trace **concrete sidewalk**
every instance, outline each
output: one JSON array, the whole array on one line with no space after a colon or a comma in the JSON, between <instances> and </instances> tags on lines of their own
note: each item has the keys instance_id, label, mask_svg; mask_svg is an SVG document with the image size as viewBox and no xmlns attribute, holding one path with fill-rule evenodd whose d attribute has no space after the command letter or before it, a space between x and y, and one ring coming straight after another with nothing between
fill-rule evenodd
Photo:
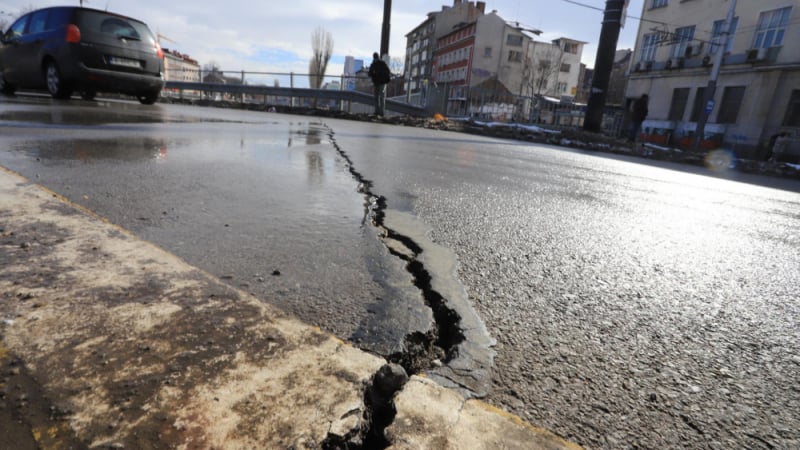
<instances>
[{"instance_id":1,"label":"concrete sidewalk","mask_svg":"<svg viewBox=\"0 0 800 450\"><path fill-rule=\"evenodd\" d=\"M113 448L246 449L323 448L468 449L573 449L580 448L517 418L415 375L408 381L382 359L359 350L318 329L305 325L246 293L236 290L194 267L19 176L0 168L0 448L19 449Z\"/></svg>"}]
</instances>

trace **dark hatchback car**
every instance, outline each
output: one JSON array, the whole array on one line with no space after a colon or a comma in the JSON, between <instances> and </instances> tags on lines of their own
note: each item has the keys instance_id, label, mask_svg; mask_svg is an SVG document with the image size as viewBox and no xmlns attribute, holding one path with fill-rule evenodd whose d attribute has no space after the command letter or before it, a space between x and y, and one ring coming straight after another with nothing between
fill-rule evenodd
<instances>
[{"instance_id":1,"label":"dark hatchback car","mask_svg":"<svg viewBox=\"0 0 800 450\"><path fill-rule=\"evenodd\" d=\"M143 104L151 104L156 101L164 84L163 71L163 54L158 42L146 24L138 20L105 11L79 7L51 7L30 12L15 21L0 39L0 91L10 95L18 88L40 89L46 88L54 98L67 99L78 90L84 99L93 99L98 91L133 95Z\"/></svg>"}]
</instances>

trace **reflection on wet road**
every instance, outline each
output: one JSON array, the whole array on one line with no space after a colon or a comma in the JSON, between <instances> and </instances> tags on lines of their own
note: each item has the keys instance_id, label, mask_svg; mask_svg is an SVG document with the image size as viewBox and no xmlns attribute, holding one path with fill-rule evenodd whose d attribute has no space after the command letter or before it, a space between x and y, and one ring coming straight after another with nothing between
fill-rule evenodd
<instances>
[{"instance_id":1,"label":"reflection on wet road","mask_svg":"<svg viewBox=\"0 0 800 450\"><path fill-rule=\"evenodd\" d=\"M797 448L800 443L800 392L796 389L800 367L800 295L800 183L613 156L455 134L440 133L368 124L332 124L338 143L349 150L354 164L376 180L374 189L387 195L387 208L408 208L431 228L432 240L453 250L459 256L459 276L497 344L491 401L590 448Z\"/></svg>"},{"instance_id":2,"label":"reflection on wet road","mask_svg":"<svg viewBox=\"0 0 800 450\"><path fill-rule=\"evenodd\" d=\"M161 106L154 111L159 121L130 119L148 112L137 106L90 105L85 108L111 108L126 120L41 126L29 115L4 114L11 109L49 115L50 103L0 104L0 163L92 209L207 270L322 327L382 353L391 352L406 333L424 329L431 316L411 282L443 285L470 302L497 343L489 401L590 448L799 448L800 302L800 182L624 158L438 131L326 119L324 125L306 118ZM383 208L385 230L431 244L419 257L427 267L457 273L458 286L420 275L414 281L400 259L389 255L367 219L377 203ZM436 251L457 257L457 263L443 264ZM466 331L483 331L477 319Z\"/></svg>"},{"instance_id":3,"label":"reflection on wet road","mask_svg":"<svg viewBox=\"0 0 800 450\"><path fill-rule=\"evenodd\" d=\"M430 314L400 260L390 255L369 225L367 201L329 139L325 125L312 120L272 115L184 108L144 108L132 104L46 107L25 103L9 110L0 110L0 125L11 132L3 134L0 163L55 191L218 276L344 338L351 338L363 347L384 354L397 352L406 334L430 328Z\"/></svg>"}]
</instances>

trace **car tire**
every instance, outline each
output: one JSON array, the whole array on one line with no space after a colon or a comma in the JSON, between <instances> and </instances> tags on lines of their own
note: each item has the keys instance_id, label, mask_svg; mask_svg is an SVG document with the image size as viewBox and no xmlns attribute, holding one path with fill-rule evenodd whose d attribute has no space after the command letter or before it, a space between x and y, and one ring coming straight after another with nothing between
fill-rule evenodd
<instances>
[{"instance_id":1,"label":"car tire","mask_svg":"<svg viewBox=\"0 0 800 450\"><path fill-rule=\"evenodd\" d=\"M0 93L8 95L11 95L15 93L16 89L14 85L7 82L2 74L0 74Z\"/></svg>"},{"instance_id":2,"label":"car tire","mask_svg":"<svg viewBox=\"0 0 800 450\"><path fill-rule=\"evenodd\" d=\"M159 97L160 91L156 91L153 92L140 93L136 96L140 103L146 105L150 105L156 102Z\"/></svg>"},{"instance_id":3,"label":"car tire","mask_svg":"<svg viewBox=\"0 0 800 450\"><path fill-rule=\"evenodd\" d=\"M68 84L65 81L57 65L54 61L51 61L46 64L45 74L48 90L52 97L56 99L67 99L72 95L72 90Z\"/></svg>"},{"instance_id":4,"label":"car tire","mask_svg":"<svg viewBox=\"0 0 800 450\"><path fill-rule=\"evenodd\" d=\"M84 100L89 101L93 101L98 93L94 90L86 90L81 93L81 98Z\"/></svg>"}]
</instances>

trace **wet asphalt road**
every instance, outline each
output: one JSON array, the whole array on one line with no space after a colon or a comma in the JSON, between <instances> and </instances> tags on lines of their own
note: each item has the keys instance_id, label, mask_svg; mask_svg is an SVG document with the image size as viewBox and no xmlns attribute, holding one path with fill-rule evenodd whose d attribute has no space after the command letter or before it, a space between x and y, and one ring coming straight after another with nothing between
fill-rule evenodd
<instances>
[{"instance_id":1,"label":"wet asphalt road","mask_svg":"<svg viewBox=\"0 0 800 450\"><path fill-rule=\"evenodd\" d=\"M391 351L401 336L427 325L428 316L399 261L387 254L365 217L365 199L333 141L362 176L372 182L371 192L385 197L387 209L416 214L435 242L453 250L459 258L459 278L497 345L490 401L589 448L800 448L800 293L800 182L729 174L464 135L367 123L159 105L151 109L128 103L93 103L4 98L0 100L0 163L42 184L218 276L331 331L380 352Z\"/></svg>"}]
</instances>

